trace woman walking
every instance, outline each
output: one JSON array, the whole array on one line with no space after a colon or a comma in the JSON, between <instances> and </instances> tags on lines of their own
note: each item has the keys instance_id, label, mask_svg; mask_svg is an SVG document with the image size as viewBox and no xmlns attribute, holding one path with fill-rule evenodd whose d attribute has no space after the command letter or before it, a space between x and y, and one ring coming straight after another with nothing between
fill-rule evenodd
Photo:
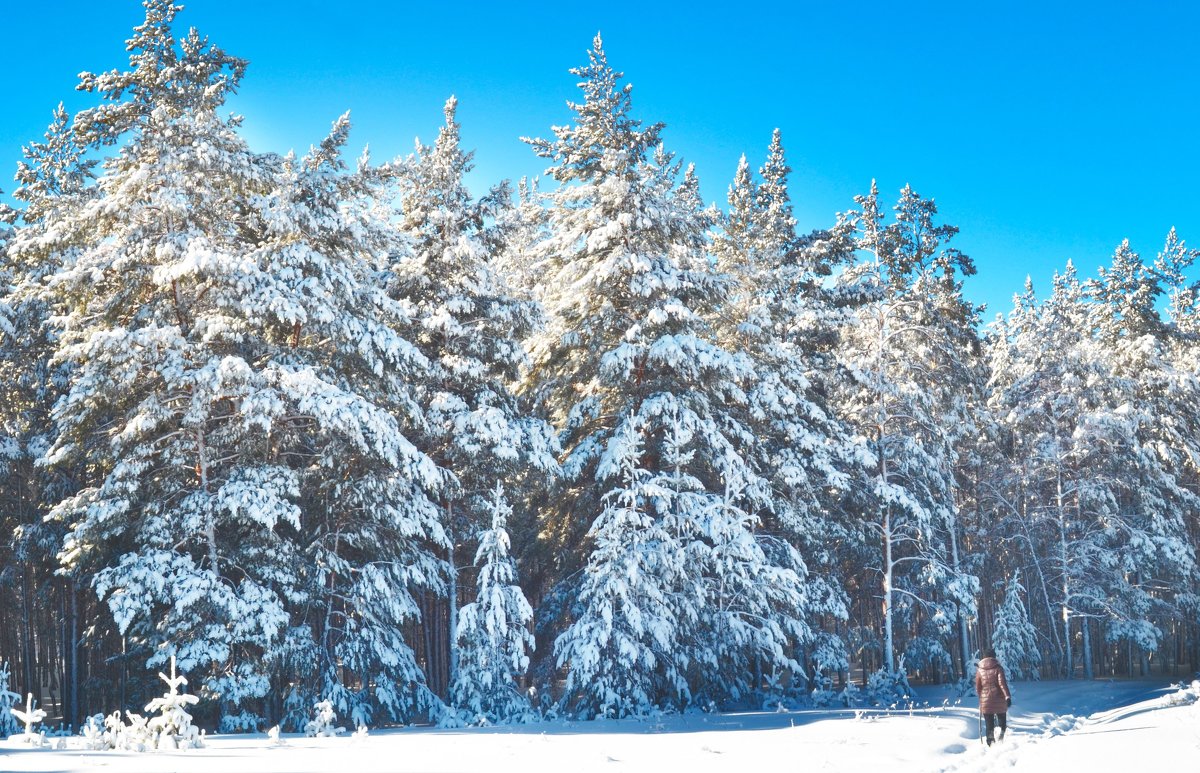
<instances>
[{"instance_id":1,"label":"woman walking","mask_svg":"<svg viewBox=\"0 0 1200 773\"><path fill-rule=\"evenodd\" d=\"M986 723L986 741L988 746L992 745L994 740L994 731L998 721L1000 732L999 739L1003 740L1006 730L1006 722L1007 708L1011 706L1011 695L1003 669L996 657L994 649L989 647L983 650L983 657L978 665L975 677L975 688L980 704L979 710Z\"/></svg>"}]
</instances>

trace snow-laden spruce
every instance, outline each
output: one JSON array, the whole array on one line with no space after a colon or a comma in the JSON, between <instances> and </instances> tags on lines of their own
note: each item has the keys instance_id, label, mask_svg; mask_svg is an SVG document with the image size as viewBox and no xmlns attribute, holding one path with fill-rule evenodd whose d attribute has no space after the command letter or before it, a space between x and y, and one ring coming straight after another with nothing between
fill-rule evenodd
<instances>
[{"instance_id":1,"label":"snow-laden spruce","mask_svg":"<svg viewBox=\"0 0 1200 773\"><path fill-rule=\"evenodd\" d=\"M1019 570L1006 582L1004 600L996 615L992 637L992 643L998 658L1009 679L1040 679L1041 654L1037 642L1037 632L1030 621L1022 595L1026 591L1020 581Z\"/></svg>"},{"instance_id":2,"label":"snow-laden spruce","mask_svg":"<svg viewBox=\"0 0 1200 773\"><path fill-rule=\"evenodd\" d=\"M0 736L6 737L16 733L19 728L16 718L12 711L18 704L20 700L20 695L10 689L11 668L7 662L0 661Z\"/></svg>"},{"instance_id":3,"label":"snow-laden spruce","mask_svg":"<svg viewBox=\"0 0 1200 773\"><path fill-rule=\"evenodd\" d=\"M673 489L644 467L646 421L634 416L609 441L605 459L616 478L604 495L604 507L587 534L593 546L579 584L575 621L555 642L559 664L568 664L566 694L577 695L587 714L617 716L645 711L664 700L690 697L681 657L680 608L693 600L676 598L688 582L685 552L679 536L680 524L673 516ZM695 617L695 609L684 610Z\"/></svg>"},{"instance_id":4,"label":"snow-laden spruce","mask_svg":"<svg viewBox=\"0 0 1200 773\"><path fill-rule=\"evenodd\" d=\"M554 128L554 140L529 140L538 155L554 162L547 172L560 186L548 195L547 237L538 247L549 323L532 342L534 366L527 386L558 425L564 450L564 484L544 513L546 549L565 583L579 591L579 606L562 610L555 647L556 661L568 669L567 704L585 715L636 713L659 704L682 704L696 698L737 699L754 658L767 667L797 669L790 645L809 634L801 614L804 600L803 565L791 547L756 532L771 489L745 458L752 434L733 407L746 405L745 385L753 373L747 358L722 348L706 317L729 291L729 281L709 266L705 250L713 213L701 209L697 181L661 145L662 124L644 126L631 116L630 86L620 86L597 36L587 66L575 69L585 99L572 105L574 123ZM637 576L638 592L625 594L610 583L627 561L644 561L655 570ZM662 476L670 494L654 497L641 486ZM661 541L636 535L652 525L664 535ZM645 448L630 462L631 439L639 437ZM636 543L641 557L623 549Z\"/></svg>"},{"instance_id":5,"label":"snow-laden spruce","mask_svg":"<svg viewBox=\"0 0 1200 773\"><path fill-rule=\"evenodd\" d=\"M479 535L475 563L479 570L475 600L461 608L454 641L458 652L458 667L450 691L451 705L463 713L461 719L475 724L517 722L533 717L529 701L518 682L529 667L529 654L536 646L529 628L534 614L518 582L516 565L510 554L510 540L507 523L512 511L506 500L502 484L496 483L490 499L491 525Z\"/></svg>"}]
</instances>

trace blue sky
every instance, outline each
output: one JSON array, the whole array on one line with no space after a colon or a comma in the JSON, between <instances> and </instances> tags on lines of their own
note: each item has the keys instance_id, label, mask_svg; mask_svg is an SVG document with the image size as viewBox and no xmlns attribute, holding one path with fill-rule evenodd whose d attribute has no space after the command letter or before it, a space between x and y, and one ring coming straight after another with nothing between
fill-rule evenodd
<instances>
[{"instance_id":1,"label":"blue sky","mask_svg":"<svg viewBox=\"0 0 1200 773\"><path fill-rule=\"evenodd\" d=\"M735 3L456 3L444 10L432 3L290 0L191 0L179 18L251 64L232 109L246 116L246 135L257 150L303 150L323 137L334 117L351 109L356 149L367 143L378 160L409 151L415 136L433 140L447 96L457 94L465 144L477 150L476 192L500 178L540 174L544 165L518 140L569 120L565 102L578 94L567 68L583 64L594 32L602 30L610 61L633 85L637 117L667 122L665 141L681 158L696 163L706 200L721 202L742 152L757 167L775 127L781 128L794 172L791 187L802 229L825 226L876 178L889 199L906 183L938 202L944 220L962 228L957 245L975 259L980 273L966 282L969 298L1004 312L1029 273L1044 291L1054 270L1071 258L1085 275L1105 263L1122 237L1152 258L1170 227L1200 247L1200 59L1193 50L1200 14L1196 3L1121 2L797 3L789 9L751 0ZM9 93L0 122L0 187L9 190L22 143L40 137L58 100L75 110L91 102L74 91L77 72L122 66L123 42L142 15L136 0L4 4L0 48L10 68Z\"/></svg>"}]
</instances>

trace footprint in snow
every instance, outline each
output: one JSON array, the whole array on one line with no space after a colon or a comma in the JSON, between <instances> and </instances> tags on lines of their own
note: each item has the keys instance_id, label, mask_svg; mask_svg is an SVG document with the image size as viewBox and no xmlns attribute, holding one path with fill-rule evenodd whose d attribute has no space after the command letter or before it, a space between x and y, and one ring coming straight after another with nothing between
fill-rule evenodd
<instances>
[{"instance_id":1,"label":"footprint in snow","mask_svg":"<svg viewBox=\"0 0 1200 773\"><path fill-rule=\"evenodd\" d=\"M957 744L952 744L946 747L943 751L948 754L962 754L967 750L964 744Z\"/></svg>"}]
</instances>

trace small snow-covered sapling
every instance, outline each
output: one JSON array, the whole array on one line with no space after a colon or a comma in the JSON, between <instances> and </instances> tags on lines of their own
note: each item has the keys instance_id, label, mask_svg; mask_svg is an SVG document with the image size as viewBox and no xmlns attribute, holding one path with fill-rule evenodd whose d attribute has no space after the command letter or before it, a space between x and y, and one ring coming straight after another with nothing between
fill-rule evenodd
<instances>
[{"instance_id":1,"label":"small snow-covered sapling","mask_svg":"<svg viewBox=\"0 0 1200 773\"><path fill-rule=\"evenodd\" d=\"M176 674L175 655L171 655L171 677L159 672L160 678L166 683L169 689L162 697L152 700L146 707L147 712L159 711L160 715L149 720L148 726L155 737L157 748L177 748L181 749L196 748L203 746L202 736L192 724L192 716L187 712L186 707L198 703L199 697L192 695L178 692L180 687L187 684L186 676Z\"/></svg>"},{"instance_id":2,"label":"small snow-covered sapling","mask_svg":"<svg viewBox=\"0 0 1200 773\"><path fill-rule=\"evenodd\" d=\"M39 708L33 708L33 702L32 693L28 693L27 698L26 710L22 711L15 708L9 710L21 722L26 726L22 738L24 742L33 744L35 740L40 746L43 738L33 732L33 726L43 720L46 716L46 712Z\"/></svg>"},{"instance_id":3,"label":"small snow-covered sapling","mask_svg":"<svg viewBox=\"0 0 1200 773\"><path fill-rule=\"evenodd\" d=\"M105 718L103 714L96 714L86 718L85 722L81 730L81 735L84 740L84 748L90 751L100 751L111 747L106 738L105 727Z\"/></svg>"},{"instance_id":4,"label":"small snow-covered sapling","mask_svg":"<svg viewBox=\"0 0 1200 773\"><path fill-rule=\"evenodd\" d=\"M280 727L281 726L277 725L267 730L267 735L271 745L274 746L286 746L287 744L286 740L281 736Z\"/></svg>"},{"instance_id":5,"label":"small snow-covered sapling","mask_svg":"<svg viewBox=\"0 0 1200 773\"><path fill-rule=\"evenodd\" d=\"M309 737L327 737L339 735L345 732L344 728L334 726L337 716L329 699L313 704L316 712L316 717L305 725L305 734Z\"/></svg>"}]
</instances>

